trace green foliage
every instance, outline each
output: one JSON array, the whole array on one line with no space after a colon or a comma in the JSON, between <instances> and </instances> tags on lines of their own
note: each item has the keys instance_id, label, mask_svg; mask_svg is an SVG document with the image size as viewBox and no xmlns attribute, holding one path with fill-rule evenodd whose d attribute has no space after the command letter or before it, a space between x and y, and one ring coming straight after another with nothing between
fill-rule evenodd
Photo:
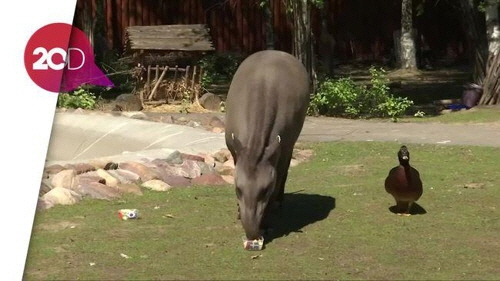
<instances>
[{"instance_id":1,"label":"green foliage","mask_svg":"<svg viewBox=\"0 0 500 281\"><path fill-rule=\"evenodd\" d=\"M229 82L232 78L242 60L242 56L237 54L231 53L225 53L221 54L213 54L206 56L199 61L199 63L203 70L202 86L205 87L211 84L222 82Z\"/></svg>"},{"instance_id":2,"label":"green foliage","mask_svg":"<svg viewBox=\"0 0 500 281\"><path fill-rule=\"evenodd\" d=\"M61 93L58 98L57 107L68 108L94 109L96 105L96 98L95 94L94 94L85 88L81 87L69 93Z\"/></svg>"},{"instance_id":3,"label":"green foliage","mask_svg":"<svg viewBox=\"0 0 500 281\"><path fill-rule=\"evenodd\" d=\"M317 92L311 101L309 110L309 114L317 114L352 118L361 117L390 117L395 121L414 103L406 98L395 97L390 94L389 82L385 75L385 70L371 67L370 72L372 78L370 87L356 84L351 78L341 78L337 80L328 79L321 83Z\"/></svg>"}]
</instances>

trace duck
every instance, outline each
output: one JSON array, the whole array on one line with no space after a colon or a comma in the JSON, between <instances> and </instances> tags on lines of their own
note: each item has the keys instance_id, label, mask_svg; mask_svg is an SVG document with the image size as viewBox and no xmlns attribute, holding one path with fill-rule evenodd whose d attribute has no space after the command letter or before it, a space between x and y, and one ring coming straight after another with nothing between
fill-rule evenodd
<instances>
[{"instance_id":1,"label":"duck","mask_svg":"<svg viewBox=\"0 0 500 281\"><path fill-rule=\"evenodd\" d=\"M402 145L397 154L400 165L391 169L385 181L385 188L387 192L393 196L396 202L396 213L399 215L410 216L410 210L414 202L415 202L423 195L423 185L418 171L410 165L410 153L405 145Z\"/></svg>"}]
</instances>

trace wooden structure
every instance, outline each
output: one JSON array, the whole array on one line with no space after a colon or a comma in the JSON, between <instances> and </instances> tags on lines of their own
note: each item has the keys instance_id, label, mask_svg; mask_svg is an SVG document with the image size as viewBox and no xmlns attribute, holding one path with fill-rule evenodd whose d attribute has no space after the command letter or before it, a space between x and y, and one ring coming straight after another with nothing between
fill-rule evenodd
<instances>
[{"instance_id":1,"label":"wooden structure","mask_svg":"<svg viewBox=\"0 0 500 281\"><path fill-rule=\"evenodd\" d=\"M179 61L175 58L195 57L214 50L209 33L208 29L205 25L197 24L192 25L168 25L146 26L131 26L126 29L127 37L125 47L127 53L131 53L135 64L144 72L138 76L145 79L144 88L141 92L140 98L143 104L152 103L167 103L167 99L160 101L153 101L161 84L167 77L168 72L173 72L173 83L177 82L180 78L184 78L183 85L184 89L192 89L200 82L202 75L201 70L198 66L185 62L179 68ZM197 91L194 98L196 102L199 94Z\"/></svg>"}]
</instances>

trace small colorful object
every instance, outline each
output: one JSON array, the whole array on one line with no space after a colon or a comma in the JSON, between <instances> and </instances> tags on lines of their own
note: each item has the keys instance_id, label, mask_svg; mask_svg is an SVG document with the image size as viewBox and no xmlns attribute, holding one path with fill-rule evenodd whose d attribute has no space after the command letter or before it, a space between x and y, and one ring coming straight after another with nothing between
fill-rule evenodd
<instances>
[{"instance_id":1,"label":"small colorful object","mask_svg":"<svg viewBox=\"0 0 500 281\"><path fill-rule=\"evenodd\" d=\"M138 219L139 217L139 213L137 209L120 209L118 213L120 219L123 220L134 219Z\"/></svg>"},{"instance_id":2,"label":"small colorful object","mask_svg":"<svg viewBox=\"0 0 500 281\"><path fill-rule=\"evenodd\" d=\"M243 237L243 245L245 250L254 251L258 251L262 250L264 243L264 239L262 236L258 239L252 240L247 240L246 237Z\"/></svg>"}]
</instances>

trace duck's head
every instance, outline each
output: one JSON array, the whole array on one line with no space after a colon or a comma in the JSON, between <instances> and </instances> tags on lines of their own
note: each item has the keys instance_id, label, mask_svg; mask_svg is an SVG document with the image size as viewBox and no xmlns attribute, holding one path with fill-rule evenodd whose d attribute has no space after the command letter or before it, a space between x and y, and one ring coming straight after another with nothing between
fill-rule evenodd
<instances>
[{"instance_id":1,"label":"duck's head","mask_svg":"<svg viewBox=\"0 0 500 281\"><path fill-rule=\"evenodd\" d=\"M406 146L402 145L398 153L398 158L401 165L408 165L409 163L410 158L410 154Z\"/></svg>"}]
</instances>

